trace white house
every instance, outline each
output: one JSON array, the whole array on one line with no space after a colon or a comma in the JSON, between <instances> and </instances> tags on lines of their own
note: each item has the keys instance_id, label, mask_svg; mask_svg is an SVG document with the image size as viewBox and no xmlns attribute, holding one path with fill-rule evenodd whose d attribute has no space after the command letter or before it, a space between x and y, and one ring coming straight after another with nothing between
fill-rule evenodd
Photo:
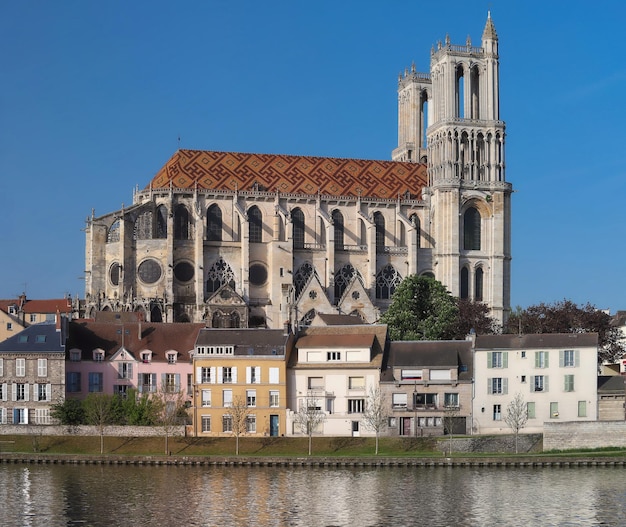
<instances>
[{"instance_id":1,"label":"white house","mask_svg":"<svg viewBox=\"0 0 626 527\"><path fill-rule=\"evenodd\" d=\"M475 392L473 404L473 433L485 434L510 433L510 429L505 420L508 406L518 392L525 402L528 419L523 432L530 433L543 433L543 423L550 420L569 421L597 421L597 371L598 335L594 333L570 333L565 334L492 335L476 336L474 361L475 381Z\"/></svg>"}]
</instances>

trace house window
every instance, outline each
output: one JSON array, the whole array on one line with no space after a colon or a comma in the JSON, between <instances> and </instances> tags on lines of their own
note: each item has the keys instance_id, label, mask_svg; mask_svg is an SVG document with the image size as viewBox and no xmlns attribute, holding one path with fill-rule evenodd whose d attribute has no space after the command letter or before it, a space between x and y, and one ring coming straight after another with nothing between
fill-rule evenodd
<instances>
[{"instance_id":1,"label":"house window","mask_svg":"<svg viewBox=\"0 0 626 527\"><path fill-rule=\"evenodd\" d=\"M565 375L564 378L564 391L567 392L573 392L574 390L574 375L569 374L571 375Z\"/></svg>"},{"instance_id":2,"label":"house window","mask_svg":"<svg viewBox=\"0 0 626 527\"><path fill-rule=\"evenodd\" d=\"M269 403L270 407L279 407L279 391L277 391L272 390L269 394Z\"/></svg>"},{"instance_id":3,"label":"house window","mask_svg":"<svg viewBox=\"0 0 626 527\"><path fill-rule=\"evenodd\" d=\"M104 358L104 352L102 351L94 351L93 354L93 358L94 362L103 362Z\"/></svg>"},{"instance_id":4,"label":"house window","mask_svg":"<svg viewBox=\"0 0 626 527\"><path fill-rule=\"evenodd\" d=\"M269 383L272 384L279 384L280 375L280 371L279 368L275 367L271 367L270 369L269 367Z\"/></svg>"},{"instance_id":5,"label":"house window","mask_svg":"<svg viewBox=\"0 0 626 527\"><path fill-rule=\"evenodd\" d=\"M587 408L586 401L578 401L578 417L587 417Z\"/></svg>"},{"instance_id":6,"label":"house window","mask_svg":"<svg viewBox=\"0 0 626 527\"><path fill-rule=\"evenodd\" d=\"M0 376L3 376L4 374L4 359L2 358L0 358Z\"/></svg>"},{"instance_id":7,"label":"house window","mask_svg":"<svg viewBox=\"0 0 626 527\"><path fill-rule=\"evenodd\" d=\"M349 377L349 386L348 386L350 390L364 390L365 388L365 378L363 377Z\"/></svg>"},{"instance_id":8,"label":"house window","mask_svg":"<svg viewBox=\"0 0 626 527\"><path fill-rule=\"evenodd\" d=\"M192 396L193 390L193 374L189 373L187 375L187 394L190 398Z\"/></svg>"},{"instance_id":9,"label":"house window","mask_svg":"<svg viewBox=\"0 0 626 527\"><path fill-rule=\"evenodd\" d=\"M444 398L444 403L445 407L450 407L455 408L459 407L459 394L457 393L445 393Z\"/></svg>"},{"instance_id":10,"label":"house window","mask_svg":"<svg viewBox=\"0 0 626 527\"><path fill-rule=\"evenodd\" d=\"M526 351L521 351L521 358L526 358Z\"/></svg>"},{"instance_id":11,"label":"house window","mask_svg":"<svg viewBox=\"0 0 626 527\"><path fill-rule=\"evenodd\" d=\"M496 421L500 421L502 417L501 412L501 406L500 404L496 404L494 405L493 406L493 420Z\"/></svg>"},{"instance_id":12,"label":"house window","mask_svg":"<svg viewBox=\"0 0 626 527\"><path fill-rule=\"evenodd\" d=\"M365 399L349 399L348 402L348 413L363 413L365 406Z\"/></svg>"},{"instance_id":13,"label":"house window","mask_svg":"<svg viewBox=\"0 0 626 527\"><path fill-rule=\"evenodd\" d=\"M35 408L35 424L46 425L51 424L51 421L48 408Z\"/></svg>"},{"instance_id":14,"label":"house window","mask_svg":"<svg viewBox=\"0 0 626 527\"><path fill-rule=\"evenodd\" d=\"M232 432L233 430L233 421L232 416L228 415L224 415L222 418L222 426L223 432Z\"/></svg>"},{"instance_id":15,"label":"house window","mask_svg":"<svg viewBox=\"0 0 626 527\"><path fill-rule=\"evenodd\" d=\"M70 351L70 361L73 362L79 362L81 359L81 352L78 350L74 350Z\"/></svg>"},{"instance_id":16,"label":"house window","mask_svg":"<svg viewBox=\"0 0 626 527\"><path fill-rule=\"evenodd\" d=\"M67 392L72 393L76 393L81 391L81 372L67 372L67 379L66 386Z\"/></svg>"},{"instance_id":17,"label":"house window","mask_svg":"<svg viewBox=\"0 0 626 527\"><path fill-rule=\"evenodd\" d=\"M259 366L253 367L246 367L246 384L257 384L261 382L261 369Z\"/></svg>"},{"instance_id":18,"label":"house window","mask_svg":"<svg viewBox=\"0 0 626 527\"><path fill-rule=\"evenodd\" d=\"M529 419L533 419L536 417L535 402L528 402L527 405L527 418Z\"/></svg>"},{"instance_id":19,"label":"house window","mask_svg":"<svg viewBox=\"0 0 626 527\"><path fill-rule=\"evenodd\" d=\"M89 372L89 393L96 392L103 392L103 373L97 372Z\"/></svg>"},{"instance_id":20,"label":"house window","mask_svg":"<svg viewBox=\"0 0 626 527\"><path fill-rule=\"evenodd\" d=\"M7 383L0 383L0 401L7 401L8 397Z\"/></svg>"},{"instance_id":21,"label":"house window","mask_svg":"<svg viewBox=\"0 0 626 527\"><path fill-rule=\"evenodd\" d=\"M16 369L15 372L16 376L21 377L25 376L25 359L21 358L17 358L16 361L15 365Z\"/></svg>"},{"instance_id":22,"label":"house window","mask_svg":"<svg viewBox=\"0 0 626 527\"><path fill-rule=\"evenodd\" d=\"M209 367L202 367L201 370L201 377L200 382L204 384L208 384L211 383L211 368Z\"/></svg>"},{"instance_id":23,"label":"house window","mask_svg":"<svg viewBox=\"0 0 626 527\"><path fill-rule=\"evenodd\" d=\"M551 402L550 405L550 417L553 418L559 418L558 402Z\"/></svg>"},{"instance_id":24,"label":"house window","mask_svg":"<svg viewBox=\"0 0 626 527\"><path fill-rule=\"evenodd\" d=\"M177 353L175 352L171 352L167 354L167 358L168 364L176 364L177 358Z\"/></svg>"},{"instance_id":25,"label":"house window","mask_svg":"<svg viewBox=\"0 0 626 527\"><path fill-rule=\"evenodd\" d=\"M437 404L437 394L429 393L414 393L414 406L421 408L436 408Z\"/></svg>"},{"instance_id":26,"label":"house window","mask_svg":"<svg viewBox=\"0 0 626 527\"><path fill-rule=\"evenodd\" d=\"M12 331L13 328L13 324L11 322L7 322L6 327L7 331Z\"/></svg>"},{"instance_id":27,"label":"house window","mask_svg":"<svg viewBox=\"0 0 626 527\"><path fill-rule=\"evenodd\" d=\"M13 424L28 424L28 410L23 408L16 408L13 412Z\"/></svg>"},{"instance_id":28,"label":"house window","mask_svg":"<svg viewBox=\"0 0 626 527\"><path fill-rule=\"evenodd\" d=\"M548 368L549 366L549 352L545 351L539 351L535 352L535 367L538 368Z\"/></svg>"},{"instance_id":29,"label":"house window","mask_svg":"<svg viewBox=\"0 0 626 527\"><path fill-rule=\"evenodd\" d=\"M37 387L37 401L50 401L51 399L51 385L49 384L38 384Z\"/></svg>"},{"instance_id":30,"label":"house window","mask_svg":"<svg viewBox=\"0 0 626 527\"><path fill-rule=\"evenodd\" d=\"M132 379L132 363L127 362L123 362L118 364L118 379Z\"/></svg>"},{"instance_id":31,"label":"house window","mask_svg":"<svg viewBox=\"0 0 626 527\"><path fill-rule=\"evenodd\" d=\"M143 363L150 363L151 359L151 352L145 352L141 354L141 358Z\"/></svg>"},{"instance_id":32,"label":"house window","mask_svg":"<svg viewBox=\"0 0 626 527\"><path fill-rule=\"evenodd\" d=\"M232 390L223 390L223 406L226 407L232 407L233 399L233 397Z\"/></svg>"},{"instance_id":33,"label":"house window","mask_svg":"<svg viewBox=\"0 0 626 527\"><path fill-rule=\"evenodd\" d=\"M548 376L539 375L537 376L531 377L531 390L535 392L548 392Z\"/></svg>"},{"instance_id":34,"label":"house window","mask_svg":"<svg viewBox=\"0 0 626 527\"><path fill-rule=\"evenodd\" d=\"M249 433L256 433L256 416L254 415L248 415L246 419L246 432Z\"/></svg>"},{"instance_id":35,"label":"house window","mask_svg":"<svg viewBox=\"0 0 626 527\"><path fill-rule=\"evenodd\" d=\"M401 379L404 380L422 380L423 371L421 370L410 370L406 369L408 370L401 370Z\"/></svg>"},{"instance_id":36,"label":"house window","mask_svg":"<svg viewBox=\"0 0 626 527\"><path fill-rule=\"evenodd\" d=\"M579 366L579 354L578 350L565 350L560 352L560 366L565 367L574 367Z\"/></svg>"},{"instance_id":37,"label":"house window","mask_svg":"<svg viewBox=\"0 0 626 527\"><path fill-rule=\"evenodd\" d=\"M308 377L308 389L311 390L323 390L324 388L323 378L321 377Z\"/></svg>"},{"instance_id":38,"label":"house window","mask_svg":"<svg viewBox=\"0 0 626 527\"><path fill-rule=\"evenodd\" d=\"M508 378L493 378L488 380L488 394L508 394Z\"/></svg>"},{"instance_id":39,"label":"house window","mask_svg":"<svg viewBox=\"0 0 626 527\"><path fill-rule=\"evenodd\" d=\"M256 390L247 390L246 393L246 405L249 407L255 407L256 405Z\"/></svg>"},{"instance_id":40,"label":"house window","mask_svg":"<svg viewBox=\"0 0 626 527\"><path fill-rule=\"evenodd\" d=\"M224 367L222 371L222 382L225 383L233 383L233 368L231 367Z\"/></svg>"},{"instance_id":41,"label":"house window","mask_svg":"<svg viewBox=\"0 0 626 527\"><path fill-rule=\"evenodd\" d=\"M205 433L211 432L211 416L202 416L202 432Z\"/></svg>"},{"instance_id":42,"label":"house window","mask_svg":"<svg viewBox=\"0 0 626 527\"><path fill-rule=\"evenodd\" d=\"M115 385L113 386L114 394L116 395L124 398L127 396L128 390L128 385Z\"/></svg>"},{"instance_id":43,"label":"house window","mask_svg":"<svg viewBox=\"0 0 626 527\"><path fill-rule=\"evenodd\" d=\"M139 378L138 380L139 384L138 388L140 393L153 393L157 391L157 377L156 373L145 373L139 374Z\"/></svg>"},{"instance_id":44,"label":"house window","mask_svg":"<svg viewBox=\"0 0 626 527\"><path fill-rule=\"evenodd\" d=\"M28 399L28 385L23 383L16 383L18 384L14 384L15 388L15 396L14 400L17 401L27 401Z\"/></svg>"},{"instance_id":45,"label":"house window","mask_svg":"<svg viewBox=\"0 0 626 527\"><path fill-rule=\"evenodd\" d=\"M35 314L30 314L30 323L35 323L37 320L37 315Z\"/></svg>"},{"instance_id":46,"label":"house window","mask_svg":"<svg viewBox=\"0 0 626 527\"><path fill-rule=\"evenodd\" d=\"M337 351L330 351L328 352L327 353L327 361L340 361L341 359L341 352Z\"/></svg>"},{"instance_id":47,"label":"house window","mask_svg":"<svg viewBox=\"0 0 626 527\"><path fill-rule=\"evenodd\" d=\"M202 407L211 407L211 390L202 390Z\"/></svg>"},{"instance_id":48,"label":"house window","mask_svg":"<svg viewBox=\"0 0 626 527\"><path fill-rule=\"evenodd\" d=\"M489 352L487 356L488 358L488 368L508 368L508 352Z\"/></svg>"},{"instance_id":49,"label":"house window","mask_svg":"<svg viewBox=\"0 0 626 527\"><path fill-rule=\"evenodd\" d=\"M164 376L164 380L165 388L166 392L171 393L176 393L180 392L180 374L172 373L165 373Z\"/></svg>"},{"instance_id":50,"label":"house window","mask_svg":"<svg viewBox=\"0 0 626 527\"><path fill-rule=\"evenodd\" d=\"M43 358L45 359L38 359L38 361L37 366L38 364L37 375L40 377L46 377L47 375L47 359Z\"/></svg>"},{"instance_id":51,"label":"house window","mask_svg":"<svg viewBox=\"0 0 626 527\"><path fill-rule=\"evenodd\" d=\"M407 408L408 404L408 397L406 393L393 393L392 396L392 404L393 408L398 409Z\"/></svg>"}]
</instances>

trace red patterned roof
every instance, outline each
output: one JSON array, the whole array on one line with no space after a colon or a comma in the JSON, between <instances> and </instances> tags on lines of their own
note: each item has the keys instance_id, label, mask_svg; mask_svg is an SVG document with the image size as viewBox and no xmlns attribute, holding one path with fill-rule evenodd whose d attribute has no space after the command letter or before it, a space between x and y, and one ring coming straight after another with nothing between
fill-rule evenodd
<instances>
[{"instance_id":1,"label":"red patterned roof","mask_svg":"<svg viewBox=\"0 0 626 527\"><path fill-rule=\"evenodd\" d=\"M178 150L156 174L147 188L190 188L228 190L262 190L272 192L305 194L310 195L355 196L385 198L395 198L408 192L413 199L421 197L421 192L427 183L426 165L415 163L267 154L254 154L192 150Z\"/></svg>"}]
</instances>

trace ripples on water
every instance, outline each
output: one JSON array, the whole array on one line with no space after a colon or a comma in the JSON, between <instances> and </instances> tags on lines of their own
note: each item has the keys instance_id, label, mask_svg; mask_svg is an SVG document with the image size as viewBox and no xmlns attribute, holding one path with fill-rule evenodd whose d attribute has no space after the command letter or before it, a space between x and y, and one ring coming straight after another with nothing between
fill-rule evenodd
<instances>
[{"instance_id":1,"label":"ripples on water","mask_svg":"<svg viewBox=\"0 0 626 527\"><path fill-rule=\"evenodd\" d=\"M23 526L197 526L321 526L325 527L362 526L368 527L401 526L619 526L626 525L626 472L619 468L366 468L358 469L245 467L167 467L0 465L0 525L4 527Z\"/></svg>"}]
</instances>

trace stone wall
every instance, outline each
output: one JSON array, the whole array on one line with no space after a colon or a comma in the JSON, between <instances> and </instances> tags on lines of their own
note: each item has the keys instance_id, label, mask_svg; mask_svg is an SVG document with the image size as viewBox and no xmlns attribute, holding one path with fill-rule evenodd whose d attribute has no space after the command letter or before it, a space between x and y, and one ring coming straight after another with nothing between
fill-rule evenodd
<instances>
[{"instance_id":1,"label":"stone wall","mask_svg":"<svg viewBox=\"0 0 626 527\"><path fill-rule=\"evenodd\" d=\"M591 421L587 422L544 422L544 451L599 448L612 447L626 447L626 421Z\"/></svg>"},{"instance_id":2,"label":"stone wall","mask_svg":"<svg viewBox=\"0 0 626 527\"><path fill-rule=\"evenodd\" d=\"M48 426L36 425L2 425L0 428L0 435L34 435L57 436L71 435L88 436L100 436L100 431L98 427L83 425L79 426L57 425ZM163 427L135 426L106 426L104 430L104 436L130 437L155 437L165 436L165 430ZM185 425L169 428L169 436L185 436Z\"/></svg>"},{"instance_id":3,"label":"stone wall","mask_svg":"<svg viewBox=\"0 0 626 527\"><path fill-rule=\"evenodd\" d=\"M450 452L450 443L452 443L452 453L515 453L515 435L495 435L493 436L481 436L452 438L452 441L448 438L441 438L437 444L437 448L444 453ZM519 434L518 439L518 453L534 453L542 451L542 434Z\"/></svg>"}]
</instances>

